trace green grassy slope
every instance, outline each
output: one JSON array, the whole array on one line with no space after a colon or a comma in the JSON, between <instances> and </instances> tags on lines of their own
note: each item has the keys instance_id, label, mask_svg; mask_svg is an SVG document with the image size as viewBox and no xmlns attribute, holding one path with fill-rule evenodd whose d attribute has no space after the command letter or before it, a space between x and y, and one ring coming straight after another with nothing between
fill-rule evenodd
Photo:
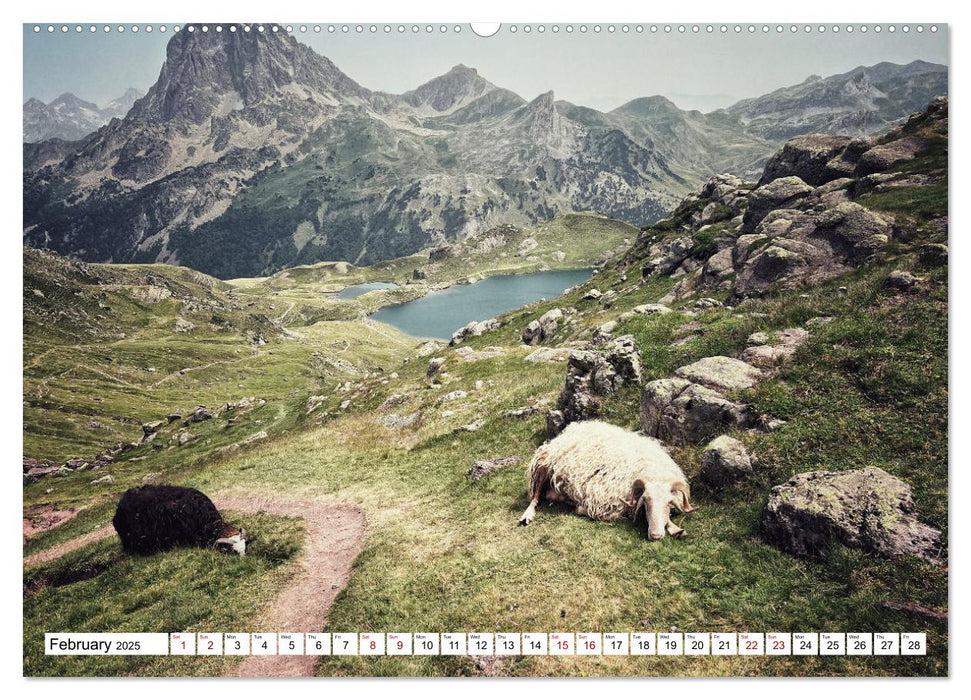
<instances>
[{"instance_id":1,"label":"green grassy slope","mask_svg":"<svg viewBox=\"0 0 971 700\"><path fill-rule=\"evenodd\" d=\"M175 456L192 446L162 450L139 462L127 462L116 485L93 489L83 474L40 481L25 488L25 502L106 500L28 545L32 552L108 521L112 493L166 464L172 479L213 493L230 488L324 496L358 504L368 513L367 540L348 584L330 611L327 631L681 631L927 631L930 653L925 657L516 657L489 664L492 673L519 675L947 675L947 622L887 607L885 601L947 609L947 570L913 559L891 561L837 545L825 561L798 560L770 546L758 535L761 513L771 487L800 472L878 466L912 484L918 517L947 535L948 269L920 263L921 245L947 241L939 223L948 207L938 183L897 189L859 202L894 214L898 230L879 262L817 286L691 315L684 312L622 319L613 334L633 333L640 347L647 380L668 376L686 362L717 354L738 355L752 331L773 332L827 315L833 321L813 327L811 338L776 376L738 395L763 415L788 421L774 433L735 432L760 458L754 478L719 493L695 486L692 499L699 511L676 518L689 537L651 543L631 523L597 523L545 504L529 529L515 526L526 501L523 464L471 484L464 475L474 459L531 454L545 439L543 416L505 417L507 410L555 401L564 383L563 362L529 363L518 338L527 323L553 307L577 309L546 344L558 346L588 338L593 327L662 297L676 281L662 276L640 280L638 259L615 258L587 283L560 298L504 314L501 328L464 344L477 352L444 348L445 373L426 377L427 362L404 343L393 350L377 342L346 350L349 361L371 351L371 374L358 376L346 392L331 388L318 411L306 416L306 399L317 376L269 371L282 358L297 362L297 347L337 349L362 326L310 325L305 340L276 340L252 350L252 364L208 388L253 381L266 370L266 405L248 411L240 421L276 421L279 431L238 451L217 452L225 417L199 425L211 448L193 461ZM166 555L153 562L126 563L106 543L85 548L48 569L79 571L108 559L109 567L95 578L25 598L25 634L32 645L54 616L77 629L124 624L87 593L103 581L122 601L136 596L141 576L171 576L171 605L191 611L178 621L191 630L224 623L192 584L201 553ZM320 675L477 675L485 671L472 657L324 657L317 670ZM272 278L246 286L248 310L300 296L303 279L267 293ZM607 420L636 428L639 391L633 387L614 394L605 407ZM883 285L891 269L911 270L924 280L913 294L897 295ZM173 673L207 671L163 658L148 667L118 665L112 673ZM242 576L269 601L280 583L257 561ZM701 445L677 447L675 457L692 481L699 474ZM946 156L930 144L922 171L946 172ZM254 629L261 607L247 602L232 623ZM70 373L62 379L84 397L94 380ZM104 670L93 661L73 660L68 672L91 675ZM608 304L581 298L591 288L617 291ZM381 419L419 414L409 427L387 428ZM677 225L660 222L647 237L676 235ZM90 351L85 364L104 372L109 366ZM241 564L208 558L219 574ZM42 357L29 373L45 371L50 361ZM27 672L45 672L32 658ZM347 380L333 374L323 386ZM41 575L29 569L24 585ZM461 427L482 420L474 433ZM333 284L327 277L306 284ZM132 624L148 622L136 612ZM457 389L467 396L447 399Z\"/></svg>"}]
</instances>

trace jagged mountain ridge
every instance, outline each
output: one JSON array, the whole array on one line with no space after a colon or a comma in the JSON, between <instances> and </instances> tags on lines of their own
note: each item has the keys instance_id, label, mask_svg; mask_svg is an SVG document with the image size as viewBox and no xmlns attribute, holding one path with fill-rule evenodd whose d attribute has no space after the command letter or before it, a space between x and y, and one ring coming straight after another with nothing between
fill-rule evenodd
<instances>
[{"instance_id":1,"label":"jagged mountain ridge","mask_svg":"<svg viewBox=\"0 0 971 700\"><path fill-rule=\"evenodd\" d=\"M369 91L342 73L332 62L284 33L182 31L170 41L158 81L127 115L77 144L51 142L25 147L24 243L89 260L181 263L224 277L262 275L289 266L331 259L366 264L472 236L497 224L533 225L560 213L590 210L642 224L658 219L714 170L752 174L776 148L775 144L750 134L730 115L682 111L662 98L648 98L649 109L636 101L607 114L557 101L550 92L529 102L461 65L402 96Z\"/></svg>"},{"instance_id":2,"label":"jagged mountain ridge","mask_svg":"<svg viewBox=\"0 0 971 700\"><path fill-rule=\"evenodd\" d=\"M794 136L809 133L831 133L853 136L862 136L887 129L906 115L923 109L934 96L948 94L948 67L917 60L903 66L885 62L868 67L860 66L845 73L824 78L811 76L798 85L783 88L760 97L740 101L723 111L740 122L750 132L767 139L782 142Z\"/></svg>"},{"instance_id":3,"label":"jagged mountain ridge","mask_svg":"<svg viewBox=\"0 0 971 700\"><path fill-rule=\"evenodd\" d=\"M23 104L23 142L34 143L53 138L57 138L67 141L79 140L90 134L114 118L121 118L126 115L136 100L143 96L142 92L134 88L129 88L123 95L112 100L102 107L79 98L71 92L64 93L48 104L36 98L30 98Z\"/></svg>"}]
</instances>

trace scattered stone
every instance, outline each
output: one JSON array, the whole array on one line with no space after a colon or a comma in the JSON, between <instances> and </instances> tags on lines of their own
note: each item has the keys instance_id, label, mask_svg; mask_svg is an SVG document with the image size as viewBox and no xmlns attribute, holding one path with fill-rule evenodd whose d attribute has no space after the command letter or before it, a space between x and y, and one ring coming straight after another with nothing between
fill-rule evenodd
<instances>
[{"instance_id":1,"label":"scattered stone","mask_svg":"<svg viewBox=\"0 0 971 700\"><path fill-rule=\"evenodd\" d=\"M420 346L416 351L416 355L422 358L427 357L439 351L445 347L443 343L435 341L428 341Z\"/></svg>"},{"instance_id":2,"label":"scattered stone","mask_svg":"<svg viewBox=\"0 0 971 700\"><path fill-rule=\"evenodd\" d=\"M176 437L179 446L183 446L199 438L186 430L182 430Z\"/></svg>"},{"instance_id":3,"label":"scattered stone","mask_svg":"<svg viewBox=\"0 0 971 700\"><path fill-rule=\"evenodd\" d=\"M327 397L323 395L311 395L306 402L306 411L307 415L311 414L325 402Z\"/></svg>"},{"instance_id":4,"label":"scattered stone","mask_svg":"<svg viewBox=\"0 0 971 700\"><path fill-rule=\"evenodd\" d=\"M205 421L214 417L204 406L197 406L189 417L184 420L183 425L187 427L193 424Z\"/></svg>"},{"instance_id":5,"label":"scattered stone","mask_svg":"<svg viewBox=\"0 0 971 700\"><path fill-rule=\"evenodd\" d=\"M826 557L832 540L892 559L907 555L919 557L937 565L942 564L945 556L938 531L918 521L914 511L910 485L878 468L868 468L841 472L815 471L797 475L784 484L774 487L763 513L762 528L765 538L784 551L799 557Z\"/></svg>"},{"instance_id":6,"label":"scattered stone","mask_svg":"<svg viewBox=\"0 0 971 700\"><path fill-rule=\"evenodd\" d=\"M747 340L747 344L750 346L754 346L763 345L767 344L769 340L769 335L765 332L759 331L761 332L755 332L750 335Z\"/></svg>"},{"instance_id":7,"label":"scattered stone","mask_svg":"<svg viewBox=\"0 0 971 700\"><path fill-rule=\"evenodd\" d=\"M738 391L750 388L764 378L763 372L741 360L723 356L715 356L702 359L677 369L676 374L681 377L716 390Z\"/></svg>"},{"instance_id":8,"label":"scattered stone","mask_svg":"<svg viewBox=\"0 0 971 700\"><path fill-rule=\"evenodd\" d=\"M262 430L244 439L241 443L243 445L249 444L257 441L264 440L268 438L268 433L264 430Z\"/></svg>"},{"instance_id":9,"label":"scattered stone","mask_svg":"<svg viewBox=\"0 0 971 700\"><path fill-rule=\"evenodd\" d=\"M662 304L646 304L637 306L632 309L632 313L643 315L661 315L671 313L672 309Z\"/></svg>"},{"instance_id":10,"label":"scattered stone","mask_svg":"<svg viewBox=\"0 0 971 700\"><path fill-rule=\"evenodd\" d=\"M485 420L480 419L471 423L460 426L456 429L456 432L476 432L485 424Z\"/></svg>"},{"instance_id":11,"label":"scattered stone","mask_svg":"<svg viewBox=\"0 0 971 700\"><path fill-rule=\"evenodd\" d=\"M531 363L542 363L555 361L560 362L567 359L571 350L568 348L540 348L527 355L524 360Z\"/></svg>"},{"instance_id":12,"label":"scattered stone","mask_svg":"<svg viewBox=\"0 0 971 700\"><path fill-rule=\"evenodd\" d=\"M442 399L443 402L448 402L465 398L468 396L467 392L461 390L457 390L448 393L443 396Z\"/></svg>"},{"instance_id":13,"label":"scattered stone","mask_svg":"<svg viewBox=\"0 0 971 700\"><path fill-rule=\"evenodd\" d=\"M917 285L920 280L911 273L906 271L894 270L888 276L885 281L885 286L891 289L902 291L907 291Z\"/></svg>"},{"instance_id":14,"label":"scattered stone","mask_svg":"<svg viewBox=\"0 0 971 700\"><path fill-rule=\"evenodd\" d=\"M618 321L609 321L595 328L593 334L593 341L599 343L604 343L608 341L612 338L612 333L618 325Z\"/></svg>"},{"instance_id":15,"label":"scattered stone","mask_svg":"<svg viewBox=\"0 0 971 700\"><path fill-rule=\"evenodd\" d=\"M167 422L170 424L177 421L182 420L183 417L181 413L172 413L167 416Z\"/></svg>"},{"instance_id":16,"label":"scattered stone","mask_svg":"<svg viewBox=\"0 0 971 700\"><path fill-rule=\"evenodd\" d=\"M146 442L150 441L149 436L153 438L157 431L166 425L166 420L158 420L145 423L141 426L142 428L144 437L142 442Z\"/></svg>"},{"instance_id":17,"label":"scattered stone","mask_svg":"<svg viewBox=\"0 0 971 700\"><path fill-rule=\"evenodd\" d=\"M721 308L725 305L719 300L705 297L699 299L694 302L693 307L694 311L702 311L717 308Z\"/></svg>"},{"instance_id":18,"label":"scattered stone","mask_svg":"<svg viewBox=\"0 0 971 700\"><path fill-rule=\"evenodd\" d=\"M751 456L744 444L738 440L726 435L722 435L709 442L702 454L702 462L700 476L703 482L715 489L733 484L754 473Z\"/></svg>"},{"instance_id":19,"label":"scattered stone","mask_svg":"<svg viewBox=\"0 0 971 700\"><path fill-rule=\"evenodd\" d=\"M411 427L417 424L420 420L422 415L421 410L413 413L405 415L401 415L391 414L380 418L379 423L387 429L394 430Z\"/></svg>"},{"instance_id":20,"label":"scattered stone","mask_svg":"<svg viewBox=\"0 0 971 700\"><path fill-rule=\"evenodd\" d=\"M160 483L163 478L163 472L152 472L142 477L142 483Z\"/></svg>"},{"instance_id":21,"label":"scattered stone","mask_svg":"<svg viewBox=\"0 0 971 700\"><path fill-rule=\"evenodd\" d=\"M583 295L582 300L599 300L603 295L599 290L594 288L589 291Z\"/></svg>"},{"instance_id":22,"label":"scattered stone","mask_svg":"<svg viewBox=\"0 0 971 700\"><path fill-rule=\"evenodd\" d=\"M738 427L747 428L754 423L747 406L730 401L717 391L681 378L669 378L652 381L646 385L641 396L639 416L641 428L648 436L655 437L665 442L682 443L699 443L729 429Z\"/></svg>"},{"instance_id":23,"label":"scattered stone","mask_svg":"<svg viewBox=\"0 0 971 700\"><path fill-rule=\"evenodd\" d=\"M107 474L103 476L90 482L92 485L101 484L114 484L114 480L113 475Z\"/></svg>"},{"instance_id":24,"label":"scattered stone","mask_svg":"<svg viewBox=\"0 0 971 700\"><path fill-rule=\"evenodd\" d=\"M551 337L555 332L558 326L559 321L563 320L564 314L562 309L556 308L545 313L537 319L529 323L524 330L522 334L522 339L523 343L531 345L538 344Z\"/></svg>"},{"instance_id":25,"label":"scattered stone","mask_svg":"<svg viewBox=\"0 0 971 700\"><path fill-rule=\"evenodd\" d=\"M819 317L815 317L808 320L805 325L810 328L816 328L821 327L830 323L835 319L830 316L821 316Z\"/></svg>"},{"instance_id":26,"label":"scattered stone","mask_svg":"<svg viewBox=\"0 0 971 700\"><path fill-rule=\"evenodd\" d=\"M787 421L780 419L771 419L766 422L765 426L766 430L770 432L774 432L780 429L786 425Z\"/></svg>"},{"instance_id":27,"label":"scattered stone","mask_svg":"<svg viewBox=\"0 0 971 700\"><path fill-rule=\"evenodd\" d=\"M500 326L498 319L493 318L482 321L473 321L459 329L453 334L449 344L453 346L457 345L472 337L478 337L485 333L499 328Z\"/></svg>"},{"instance_id":28,"label":"scattered stone","mask_svg":"<svg viewBox=\"0 0 971 700\"><path fill-rule=\"evenodd\" d=\"M434 357L429 363L426 373L426 377L431 377L439 372L445 364L446 361L444 357Z\"/></svg>"},{"instance_id":29,"label":"scattered stone","mask_svg":"<svg viewBox=\"0 0 971 700\"><path fill-rule=\"evenodd\" d=\"M175 332L180 333L186 333L190 332L196 328L194 323L180 317L175 320L174 327Z\"/></svg>"},{"instance_id":30,"label":"scattered stone","mask_svg":"<svg viewBox=\"0 0 971 700\"><path fill-rule=\"evenodd\" d=\"M511 457L488 459L483 459L475 460L467 473L467 478L473 481L478 480L495 472L502 468L516 465L523 461L523 457L519 456L509 456Z\"/></svg>"},{"instance_id":31,"label":"scattered stone","mask_svg":"<svg viewBox=\"0 0 971 700\"><path fill-rule=\"evenodd\" d=\"M759 337L765 336L765 343L749 346L740 354L740 359L763 370L772 370L789 360L796 351L809 337L809 332L801 328L787 328L777 333L778 342L774 344L768 344L768 335L764 333L754 333L749 339L750 343Z\"/></svg>"}]
</instances>

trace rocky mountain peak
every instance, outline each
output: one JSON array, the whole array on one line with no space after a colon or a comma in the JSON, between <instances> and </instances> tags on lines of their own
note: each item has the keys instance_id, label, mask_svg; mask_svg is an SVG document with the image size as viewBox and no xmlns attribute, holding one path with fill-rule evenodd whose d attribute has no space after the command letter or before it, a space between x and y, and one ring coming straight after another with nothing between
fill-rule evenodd
<instances>
[{"instance_id":1,"label":"rocky mountain peak","mask_svg":"<svg viewBox=\"0 0 971 700\"><path fill-rule=\"evenodd\" d=\"M632 100L617 108L610 113L615 114L634 114L643 115L681 111L674 103L665 97L660 95L653 95Z\"/></svg>"},{"instance_id":2,"label":"rocky mountain peak","mask_svg":"<svg viewBox=\"0 0 971 700\"><path fill-rule=\"evenodd\" d=\"M438 113L447 113L466 105L497 87L480 76L475 68L471 68L459 63L445 73L402 95L403 101L416 108L425 108Z\"/></svg>"},{"instance_id":3,"label":"rocky mountain peak","mask_svg":"<svg viewBox=\"0 0 971 700\"><path fill-rule=\"evenodd\" d=\"M358 95L367 92L345 75L328 59L317 54L284 31L272 32L267 24L264 31L258 31L253 24L248 32L242 25L235 31L202 31L202 25L187 25L168 42L164 63L158 81L132 111L133 116L160 122L182 119L198 124L213 115L256 104L290 86L323 94Z\"/></svg>"}]
</instances>

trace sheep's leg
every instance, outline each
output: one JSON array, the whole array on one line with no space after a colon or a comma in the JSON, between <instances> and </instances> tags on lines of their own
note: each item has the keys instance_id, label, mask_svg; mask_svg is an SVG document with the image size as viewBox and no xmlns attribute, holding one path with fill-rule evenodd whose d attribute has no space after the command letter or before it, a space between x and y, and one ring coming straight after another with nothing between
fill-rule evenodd
<instances>
[{"instance_id":1,"label":"sheep's leg","mask_svg":"<svg viewBox=\"0 0 971 700\"><path fill-rule=\"evenodd\" d=\"M532 521L535 516L536 507L539 504L540 498L538 494L533 497L528 506L517 523L521 526L528 526Z\"/></svg>"},{"instance_id":2,"label":"sheep's leg","mask_svg":"<svg viewBox=\"0 0 971 700\"><path fill-rule=\"evenodd\" d=\"M681 538L685 536L685 530L675 525L673 522L669 520L666 525L665 528L668 534L676 538Z\"/></svg>"},{"instance_id":3,"label":"sheep's leg","mask_svg":"<svg viewBox=\"0 0 971 700\"><path fill-rule=\"evenodd\" d=\"M528 506L518 521L520 526L527 526L531 523L535 516L536 508L539 504L545 493L552 490L549 475L549 470L545 465L537 464L532 471L529 486L528 493L530 501Z\"/></svg>"}]
</instances>

